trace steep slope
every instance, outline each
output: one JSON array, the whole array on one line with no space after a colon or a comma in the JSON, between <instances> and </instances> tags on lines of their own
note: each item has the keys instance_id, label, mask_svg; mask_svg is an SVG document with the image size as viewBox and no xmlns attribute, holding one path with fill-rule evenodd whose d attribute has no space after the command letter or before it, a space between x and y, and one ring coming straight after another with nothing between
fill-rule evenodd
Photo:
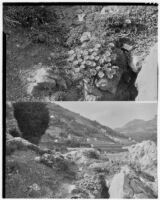
<instances>
[{"instance_id":1,"label":"steep slope","mask_svg":"<svg viewBox=\"0 0 160 200\"><path fill-rule=\"evenodd\" d=\"M136 119L129 122L127 124L120 128L114 129L118 132L134 139L137 141L150 140L157 141L157 116L156 116L152 119L147 121L139 119Z\"/></svg>"},{"instance_id":2,"label":"steep slope","mask_svg":"<svg viewBox=\"0 0 160 200\"><path fill-rule=\"evenodd\" d=\"M124 143L119 141L129 140L128 139L127 137L120 134L110 128L103 125L102 125L96 121L93 121L86 118L77 113L72 112L60 106L53 103L52 104L48 103L47 106L49 111L50 119L49 126L45 134L42 139L42 142L46 141L47 143L51 141L51 138L56 139L60 142L67 139L70 140L75 140L79 142L80 141L84 144L88 143L91 144L102 143L102 142L106 144L115 144Z\"/></svg>"},{"instance_id":3,"label":"steep slope","mask_svg":"<svg viewBox=\"0 0 160 200\"><path fill-rule=\"evenodd\" d=\"M28 132L28 127L33 128L32 132L39 134L39 126L36 121L41 118L41 125L44 124L44 119L46 119L46 116L49 118L47 123L48 125L40 136L36 135L39 141L39 145L49 148L62 147L73 147L88 146L92 145L100 147L102 146L105 147L108 145L113 145L118 144L118 147L125 143L125 144L130 142L127 137L120 134L110 128L106 126L102 125L96 121L90 120L84 117L79 114L72 112L54 103L49 103L37 106L37 111L33 102L26 102L20 103L13 104L14 109L7 109L8 114L7 119L8 124L9 122L9 118L8 116L12 116L12 118L22 115L26 119L24 120L16 119L19 124L18 125L23 135ZM43 117L43 111L38 107L46 107L49 113ZM29 135L29 141L33 142L34 137L33 139L32 135ZM14 114L21 111L21 114L16 115ZM22 126L25 130L21 130ZM11 133L14 131L10 130L9 132ZM19 111L16 110L19 109ZM47 113L47 111L44 112Z\"/></svg>"}]
</instances>

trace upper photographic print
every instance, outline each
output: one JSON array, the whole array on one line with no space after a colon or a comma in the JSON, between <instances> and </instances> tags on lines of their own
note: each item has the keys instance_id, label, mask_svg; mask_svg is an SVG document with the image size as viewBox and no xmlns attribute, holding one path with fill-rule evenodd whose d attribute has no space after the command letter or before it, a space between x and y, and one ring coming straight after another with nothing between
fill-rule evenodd
<instances>
[{"instance_id":1,"label":"upper photographic print","mask_svg":"<svg viewBox=\"0 0 160 200\"><path fill-rule=\"evenodd\" d=\"M4 63L3 67L6 71L6 98L10 101L42 101L46 102L51 101L157 101L157 79L158 63L157 46L158 40L157 35L158 23L158 5L156 4L91 4L76 4L70 3L66 4L28 3L3 3L3 25Z\"/></svg>"}]
</instances>

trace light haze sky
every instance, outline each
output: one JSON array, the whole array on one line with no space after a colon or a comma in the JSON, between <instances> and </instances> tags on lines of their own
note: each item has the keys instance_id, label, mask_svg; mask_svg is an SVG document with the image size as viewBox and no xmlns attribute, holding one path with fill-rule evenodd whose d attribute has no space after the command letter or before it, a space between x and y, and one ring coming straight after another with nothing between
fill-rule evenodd
<instances>
[{"instance_id":1,"label":"light haze sky","mask_svg":"<svg viewBox=\"0 0 160 200\"><path fill-rule=\"evenodd\" d=\"M145 103L125 102L56 102L56 104L58 104L63 107L67 109L80 114L92 120L95 120L99 122L104 125L114 128L122 127L124 125L128 122L134 119L138 119L149 120L153 118L157 113L157 104L155 103Z\"/></svg>"}]
</instances>

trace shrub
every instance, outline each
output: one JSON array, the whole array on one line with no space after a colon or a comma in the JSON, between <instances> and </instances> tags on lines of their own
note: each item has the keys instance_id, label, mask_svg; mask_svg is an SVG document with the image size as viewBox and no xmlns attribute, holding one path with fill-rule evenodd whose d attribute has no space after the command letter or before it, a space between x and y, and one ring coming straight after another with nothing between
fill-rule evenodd
<instances>
[{"instance_id":1,"label":"shrub","mask_svg":"<svg viewBox=\"0 0 160 200\"><path fill-rule=\"evenodd\" d=\"M34 26L32 27L37 27L43 24L48 23L56 19L56 17L55 13L51 12L46 6L13 6L15 5L5 6L4 4L4 23L13 23L10 25L15 25L20 24L24 27L29 27Z\"/></svg>"},{"instance_id":2,"label":"shrub","mask_svg":"<svg viewBox=\"0 0 160 200\"><path fill-rule=\"evenodd\" d=\"M17 5L19 6L11 5L5 5L4 3L3 12L4 10L3 21L5 26L10 28L11 27L16 27L18 26L23 28L27 28L29 31L29 38L33 41L31 42L42 43L46 43L48 46L53 45L60 43L61 45L65 45L66 36L66 26L63 22L63 20L60 20L60 13L58 13L56 8L44 5L36 6L28 5L30 6Z\"/></svg>"},{"instance_id":3,"label":"shrub","mask_svg":"<svg viewBox=\"0 0 160 200\"><path fill-rule=\"evenodd\" d=\"M96 150L92 149L84 151L84 153L83 153L87 158L94 159L99 159L100 156Z\"/></svg>"},{"instance_id":4,"label":"shrub","mask_svg":"<svg viewBox=\"0 0 160 200\"><path fill-rule=\"evenodd\" d=\"M44 103L38 102L18 102L13 104L14 110L14 115L18 123L18 125L22 133L22 137L28 140L33 143L38 143L41 137L45 132L45 131L48 127L49 121L49 112Z\"/></svg>"}]
</instances>

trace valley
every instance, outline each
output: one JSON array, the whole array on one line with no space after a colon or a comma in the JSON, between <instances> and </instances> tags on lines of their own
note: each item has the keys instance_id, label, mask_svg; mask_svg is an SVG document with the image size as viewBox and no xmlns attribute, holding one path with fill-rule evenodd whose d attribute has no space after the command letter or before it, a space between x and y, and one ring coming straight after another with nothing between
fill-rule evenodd
<instances>
[{"instance_id":1,"label":"valley","mask_svg":"<svg viewBox=\"0 0 160 200\"><path fill-rule=\"evenodd\" d=\"M7 102L7 114L6 123L7 127L6 138L6 164L5 173L6 197L25 198L106 198L157 198L157 149L156 144L152 141L146 140L139 143L135 142L110 128L99 123L86 118L77 113L68 110L54 103L26 102L11 103Z\"/></svg>"}]
</instances>

